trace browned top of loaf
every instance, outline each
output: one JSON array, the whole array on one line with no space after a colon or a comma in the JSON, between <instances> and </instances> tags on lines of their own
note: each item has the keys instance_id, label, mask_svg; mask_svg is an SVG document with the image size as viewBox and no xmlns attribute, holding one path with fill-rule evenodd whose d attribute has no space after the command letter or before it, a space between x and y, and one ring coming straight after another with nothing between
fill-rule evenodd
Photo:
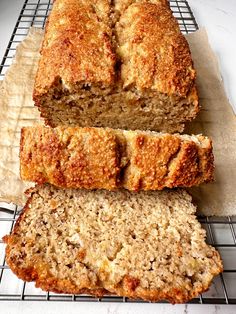
<instances>
[{"instance_id":1,"label":"browned top of loaf","mask_svg":"<svg viewBox=\"0 0 236 314\"><path fill-rule=\"evenodd\" d=\"M211 140L201 135L193 136L183 136L167 134L155 133L124 131L128 147L128 153L129 165L124 173L124 186L130 190L160 190L166 187L171 188L182 186L183 187L189 187L213 180L214 160Z\"/></svg>"},{"instance_id":2,"label":"browned top of loaf","mask_svg":"<svg viewBox=\"0 0 236 314\"><path fill-rule=\"evenodd\" d=\"M20 155L21 169L21 179L41 183L47 182L63 188L87 188L91 189L100 188L112 190L121 187L131 190L160 190L166 187L172 188L180 186L188 187L212 180L214 167L212 147L211 140L201 135L193 136L135 131L124 131L105 128L58 127L54 129L41 126L22 128Z\"/></svg>"},{"instance_id":3,"label":"browned top of loaf","mask_svg":"<svg viewBox=\"0 0 236 314\"><path fill-rule=\"evenodd\" d=\"M115 135L105 129L87 128L65 128L65 127L53 129L38 126L37 128L23 128L21 140L21 174L23 178L27 177L39 183L50 181L57 186L69 186L91 188L102 188L112 189L116 188L120 170L119 152Z\"/></svg>"},{"instance_id":4,"label":"browned top of loaf","mask_svg":"<svg viewBox=\"0 0 236 314\"><path fill-rule=\"evenodd\" d=\"M137 1L119 0L113 4L108 0L56 0L47 24L36 80L34 94L34 99L41 95L46 93L61 80L66 87L83 84L98 86L104 88L114 86L121 76L122 86L144 90L165 93L169 95L186 96L194 84L195 74L187 41L181 33L177 23L166 1L147 1L141 2ZM120 68L115 65L117 61L122 64Z\"/></svg>"},{"instance_id":5,"label":"browned top of loaf","mask_svg":"<svg viewBox=\"0 0 236 314\"><path fill-rule=\"evenodd\" d=\"M111 28L109 27L108 14L110 10L109 1L105 0L94 1L92 0L81 1L75 0L57 0L54 3L47 25L44 39L41 51L42 57L40 60L36 80L35 89L37 93L44 93L60 79L65 83L75 84L81 82L98 84L106 86L112 84L114 77L114 73L115 55L112 50L111 43Z\"/></svg>"},{"instance_id":6,"label":"browned top of loaf","mask_svg":"<svg viewBox=\"0 0 236 314\"><path fill-rule=\"evenodd\" d=\"M139 89L149 89L171 95L174 94L185 96L192 85L195 77L195 72L193 68L191 56L188 45L186 40L180 31L177 20L173 16L171 10L166 6L161 4L145 3L135 3L130 5L121 17L119 22L116 28L119 47L118 51L121 56L122 64L121 73L124 86L135 86Z\"/></svg>"}]
</instances>

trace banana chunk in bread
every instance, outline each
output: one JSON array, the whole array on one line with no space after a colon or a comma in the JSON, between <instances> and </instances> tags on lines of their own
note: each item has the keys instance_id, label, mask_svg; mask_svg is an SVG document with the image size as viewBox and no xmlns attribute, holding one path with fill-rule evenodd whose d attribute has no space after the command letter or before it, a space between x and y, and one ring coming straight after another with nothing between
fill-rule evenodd
<instances>
[{"instance_id":1,"label":"banana chunk in bread","mask_svg":"<svg viewBox=\"0 0 236 314\"><path fill-rule=\"evenodd\" d=\"M162 131L171 133L183 131L185 123L195 118L199 110L198 99L195 83L196 74L194 69L188 44L180 30L177 21L174 17L166 0L141 1L119 0L115 1L105 0L56 0L54 4L47 25L35 82L33 98L47 124L54 127L60 125L111 127L125 129L136 129Z\"/></svg>"},{"instance_id":2,"label":"banana chunk in bread","mask_svg":"<svg viewBox=\"0 0 236 314\"><path fill-rule=\"evenodd\" d=\"M183 190L153 191L136 193L125 190L114 192L104 190L90 191L84 190L58 189L50 185L42 185L29 191L30 197L10 236L3 237L6 244L6 257L7 263L15 274L21 279L29 281L36 281L36 286L48 291L79 294L85 292L101 296L110 293L128 297L154 301L165 299L173 303L179 303L186 302L208 289L213 277L222 271L222 263L218 252L205 242L206 232L201 227L195 216L196 207L191 203L191 196Z\"/></svg>"},{"instance_id":3,"label":"banana chunk in bread","mask_svg":"<svg viewBox=\"0 0 236 314\"><path fill-rule=\"evenodd\" d=\"M214 167L213 160L212 144L210 139L201 135L189 135L169 134L140 131L128 131L105 128L60 127L54 128L39 126L22 128L21 138L20 163L21 179L41 183L50 183L58 187L69 188L105 189L112 190L123 187L129 190L160 190L165 188L188 187L212 180Z\"/></svg>"}]
</instances>

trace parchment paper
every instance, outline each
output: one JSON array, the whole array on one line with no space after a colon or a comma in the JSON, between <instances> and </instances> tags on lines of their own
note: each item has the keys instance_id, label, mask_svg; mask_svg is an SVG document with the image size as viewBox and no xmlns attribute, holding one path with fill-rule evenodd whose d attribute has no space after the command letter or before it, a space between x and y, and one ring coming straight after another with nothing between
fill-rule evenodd
<instances>
[{"instance_id":1,"label":"parchment paper","mask_svg":"<svg viewBox=\"0 0 236 314\"><path fill-rule=\"evenodd\" d=\"M40 116L38 110L34 107L32 99L32 94L34 79L36 73L38 61L40 56L39 51L43 35L43 31L39 29L31 28L27 36L17 47L15 57L0 86L0 201L12 202L22 206L26 199L24 192L28 187L32 186L32 183L21 182L19 174L19 154L20 132L22 126L29 126L40 122Z\"/></svg>"},{"instance_id":2,"label":"parchment paper","mask_svg":"<svg viewBox=\"0 0 236 314\"><path fill-rule=\"evenodd\" d=\"M204 29L203 29L187 36L191 50L198 77L197 83L202 109L197 119L187 127L186 132L196 134L200 133L212 137L214 150L216 170L215 171L215 183L206 184L188 190L193 195L200 212L206 215L236 215L236 191L235 187L236 177L236 120L230 105L225 94L222 81L219 70L217 60L209 45L207 35ZM19 175L19 152L20 130L22 126L28 126L40 121L38 110L33 106L32 93L37 64L39 57L39 50L43 34L42 30L31 28L27 37L22 43L18 45L15 58L13 63L9 69L0 87L0 201L14 202L18 204L24 204L25 201L24 190L33 184L21 182Z\"/></svg>"}]
</instances>

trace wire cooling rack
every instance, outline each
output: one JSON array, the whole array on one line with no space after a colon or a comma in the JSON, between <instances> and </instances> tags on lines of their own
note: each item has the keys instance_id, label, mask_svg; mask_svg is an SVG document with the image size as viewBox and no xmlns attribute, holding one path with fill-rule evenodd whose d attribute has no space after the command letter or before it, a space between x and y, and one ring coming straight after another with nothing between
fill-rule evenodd
<instances>
[{"instance_id":1,"label":"wire cooling rack","mask_svg":"<svg viewBox=\"0 0 236 314\"><path fill-rule=\"evenodd\" d=\"M207 242L217 248L222 257L224 265L224 271L220 276L216 277L208 292L207 292L192 300L190 303L210 304L236 304L236 233L235 228L236 222L236 218L230 217L211 218L209 217L199 217L199 220L207 232ZM100 299L95 298L87 295L65 295L48 292L44 292L40 289L35 288L34 283L27 283L20 280L14 275L6 264L5 259L5 246L1 239L6 234L11 232L21 210L19 206L11 204L0 203L0 300L61 301L90 301L113 302L143 302L115 296L106 296ZM44 28L46 20L52 6L52 1L40 0L37 1L29 0L24 2L23 6L8 45L0 67L0 80L3 79L7 69L11 64L14 56L17 44L21 42L27 34L30 27L32 26L40 28ZM172 10L179 23L181 31L186 34L197 30L198 26L189 6L186 0L170 0Z\"/></svg>"}]
</instances>

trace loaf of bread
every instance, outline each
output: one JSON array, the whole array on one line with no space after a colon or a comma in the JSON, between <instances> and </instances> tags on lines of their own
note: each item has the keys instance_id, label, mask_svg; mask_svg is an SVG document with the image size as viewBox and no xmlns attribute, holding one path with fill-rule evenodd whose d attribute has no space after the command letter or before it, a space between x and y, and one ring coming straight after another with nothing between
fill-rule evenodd
<instances>
[{"instance_id":1,"label":"loaf of bread","mask_svg":"<svg viewBox=\"0 0 236 314\"><path fill-rule=\"evenodd\" d=\"M33 98L47 124L54 127L59 125L111 127L125 129L135 129L160 131L172 133L183 131L185 122L192 120L199 111L198 100L195 83L195 73L188 44L180 30L177 21L174 17L166 0L118 0L114 1L106 0L56 0L48 21L41 50L41 58L39 62L34 89Z\"/></svg>"},{"instance_id":2,"label":"loaf of bread","mask_svg":"<svg viewBox=\"0 0 236 314\"><path fill-rule=\"evenodd\" d=\"M222 263L218 252L212 247L205 243L205 232L201 227L194 214L196 209L192 204L190 195L183 190L153 191L136 193L125 190L114 192L104 190L90 191L84 190L58 189L50 185L42 185L32 190L31 195L11 235L5 236L4 240L7 244L6 251L6 261L14 273L20 278L27 281L36 281L36 286L48 291L77 294L86 292L100 296L107 293L153 301L166 299L173 303L179 303L187 301L208 289L213 277L222 271Z\"/></svg>"},{"instance_id":3,"label":"loaf of bread","mask_svg":"<svg viewBox=\"0 0 236 314\"><path fill-rule=\"evenodd\" d=\"M144 131L128 131L105 128L58 127L53 129L39 125L32 127L26 127L22 129L20 155L20 163L21 179L42 184L47 182L59 187L68 188L106 189L111 190L123 187L130 190L160 190L166 187L170 188L182 186L188 187L213 180L213 156L211 140L201 135L188 135L168 134Z\"/></svg>"}]
</instances>

